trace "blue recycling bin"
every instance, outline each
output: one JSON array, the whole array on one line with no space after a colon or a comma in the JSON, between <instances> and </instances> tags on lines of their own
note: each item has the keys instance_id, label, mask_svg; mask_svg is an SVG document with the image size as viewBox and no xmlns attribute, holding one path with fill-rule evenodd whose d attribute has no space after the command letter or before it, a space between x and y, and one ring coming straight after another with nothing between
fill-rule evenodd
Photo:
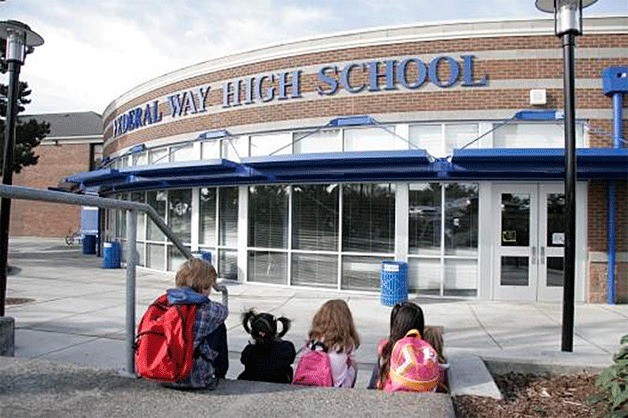
<instances>
[{"instance_id":1,"label":"blue recycling bin","mask_svg":"<svg viewBox=\"0 0 628 418\"><path fill-rule=\"evenodd\" d=\"M121 258L121 247L119 242L115 241L113 242L105 242L103 245L103 268L110 269L120 268Z\"/></svg>"},{"instance_id":2,"label":"blue recycling bin","mask_svg":"<svg viewBox=\"0 0 628 418\"><path fill-rule=\"evenodd\" d=\"M408 266L407 262L399 261L382 261L381 282L381 303L385 306L394 306L396 303L406 301L408 300Z\"/></svg>"},{"instance_id":3,"label":"blue recycling bin","mask_svg":"<svg viewBox=\"0 0 628 418\"><path fill-rule=\"evenodd\" d=\"M82 254L86 255L87 254L96 254L96 235L84 235L82 242Z\"/></svg>"},{"instance_id":4,"label":"blue recycling bin","mask_svg":"<svg viewBox=\"0 0 628 418\"><path fill-rule=\"evenodd\" d=\"M205 260L209 262L211 265L212 259L211 252L207 251L195 251L197 252L192 252L192 256L196 258L200 258Z\"/></svg>"}]
</instances>

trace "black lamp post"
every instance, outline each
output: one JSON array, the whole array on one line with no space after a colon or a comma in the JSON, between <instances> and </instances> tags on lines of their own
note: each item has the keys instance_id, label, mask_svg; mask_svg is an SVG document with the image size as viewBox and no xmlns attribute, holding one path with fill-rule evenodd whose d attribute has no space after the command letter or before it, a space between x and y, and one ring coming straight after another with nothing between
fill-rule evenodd
<instances>
[{"instance_id":1,"label":"black lamp post","mask_svg":"<svg viewBox=\"0 0 628 418\"><path fill-rule=\"evenodd\" d=\"M562 351L573 352L574 312L575 271L576 204L575 109L575 80L574 59L575 37L582 34L582 10L598 0L536 0L536 7L542 12L554 13L555 35L562 38L564 69L564 119L565 141L565 209L564 265L563 319L562 338Z\"/></svg>"},{"instance_id":2,"label":"black lamp post","mask_svg":"<svg viewBox=\"0 0 628 418\"><path fill-rule=\"evenodd\" d=\"M2 184L12 186L15 133L17 114L17 101L19 94L19 74L21 66L24 62L26 49L44 44L43 38L36 33L30 30L29 26L20 22L10 20L0 22L0 38L6 39L6 60L8 65L9 79L9 85L7 99L7 110L5 124L5 138L3 158L3 173ZM9 232L11 199L2 197L0 204L0 317L4 316L5 310L7 274L7 267Z\"/></svg>"}]
</instances>

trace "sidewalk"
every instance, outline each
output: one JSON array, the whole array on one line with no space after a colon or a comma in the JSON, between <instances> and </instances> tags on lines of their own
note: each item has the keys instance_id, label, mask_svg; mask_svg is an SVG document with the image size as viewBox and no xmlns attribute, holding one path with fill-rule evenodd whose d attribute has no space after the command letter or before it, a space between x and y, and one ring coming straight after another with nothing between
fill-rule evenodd
<instances>
[{"instance_id":1,"label":"sidewalk","mask_svg":"<svg viewBox=\"0 0 628 418\"><path fill-rule=\"evenodd\" d=\"M15 267L8 278L7 299L24 298L23 303L6 305L6 315L14 318L16 323L15 358L38 359L119 371L126 366L124 337L125 299L125 269L101 269L102 259L92 255L82 255L79 247L69 248L60 240L28 239L11 239L8 265ZM628 305L576 304L575 320L574 353L560 352L562 309L559 303L518 303L433 299L417 299L424 310L427 324L444 326L447 354L471 353L478 355L496 367L517 368L518 362L524 370L551 370L557 367L570 367L574 370L598 369L610 364L612 355L618 348L621 335L628 333ZM378 294L349 294L341 292L234 283L229 285L229 307L231 313L227 321L230 356L229 378L236 378L242 369L238 357L248 339L239 321L239 314L250 307L293 319L292 327L285 338L293 341L298 349L303 343L313 314L326 299L345 298L351 309L363 343L355 354L359 363L358 386L365 387L375 360L377 344L387 335L390 308L380 305ZM174 282L172 273L156 273L138 269L136 318L138 322L147 305Z\"/></svg>"}]
</instances>

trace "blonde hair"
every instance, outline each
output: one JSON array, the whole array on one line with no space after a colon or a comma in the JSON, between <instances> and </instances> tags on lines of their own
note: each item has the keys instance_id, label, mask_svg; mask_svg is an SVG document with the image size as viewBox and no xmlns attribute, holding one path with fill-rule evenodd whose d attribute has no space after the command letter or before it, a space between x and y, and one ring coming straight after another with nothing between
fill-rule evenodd
<instances>
[{"instance_id":1,"label":"blonde hair","mask_svg":"<svg viewBox=\"0 0 628 418\"><path fill-rule=\"evenodd\" d=\"M337 299L325 302L313 317L311 328L308 335L309 342L320 341L329 349L333 349L339 352L348 351L358 348L360 344L360 339L355 327L351 312L347 304L344 300Z\"/></svg>"},{"instance_id":2,"label":"blonde hair","mask_svg":"<svg viewBox=\"0 0 628 418\"><path fill-rule=\"evenodd\" d=\"M439 363L443 364L447 363L443 353L443 345L444 347L443 337L442 333L439 328L426 326L424 332L423 339L431 345L434 349L438 355Z\"/></svg>"},{"instance_id":3,"label":"blonde hair","mask_svg":"<svg viewBox=\"0 0 628 418\"><path fill-rule=\"evenodd\" d=\"M175 283L177 287L189 287L200 293L204 290L209 289L215 284L217 276L216 270L214 268L208 261L197 258L191 258L182 264L177 271L175 278Z\"/></svg>"}]
</instances>

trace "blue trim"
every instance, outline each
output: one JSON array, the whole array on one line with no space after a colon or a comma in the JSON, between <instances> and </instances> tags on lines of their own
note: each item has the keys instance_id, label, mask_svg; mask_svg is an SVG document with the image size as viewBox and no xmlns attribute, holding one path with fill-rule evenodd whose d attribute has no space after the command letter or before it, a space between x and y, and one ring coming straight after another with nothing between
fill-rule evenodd
<instances>
[{"instance_id":1,"label":"blue trim","mask_svg":"<svg viewBox=\"0 0 628 418\"><path fill-rule=\"evenodd\" d=\"M372 117L365 115L361 116L354 116L344 117L333 119L328 123L328 126L333 127L353 126L368 125L374 125L376 122Z\"/></svg>"},{"instance_id":2,"label":"blue trim","mask_svg":"<svg viewBox=\"0 0 628 418\"><path fill-rule=\"evenodd\" d=\"M241 163L223 159L157 164L149 166L128 167L119 169L103 169L69 176L66 181L79 184L81 190L98 186L101 193L114 191L145 190L153 188L163 188L272 183L317 182L417 181L434 180L452 181L473 180L554 180L564 178L564 149L465 149L455 150L452 159L442 158L434 160L423 150L384 151L283 155L244 158ZM578 180L599 179L628 179L628 149L600 148L577 149Z\"/></svg>"},{"instance_id":3,"label":"blue trim","mask_svg":"<svg viewBox=\"0 0 628 418\"><path fill-rule=\"evenodd\" d=\"M532 121L551 121L561 119L563 118L563 115L555 110L526 110L515 113L514 118L519 120Z\"/></svg>"},{"instance_id":4,"label":"blue trim","mask_svg":"<svg viewBox=\"0 0 628 418\"><path fill-rule=\"evenodd\" d=\"M223 130L218 130L210 131L199 134L198 139L202 141L221 138L224 137L231 136L231 135L227 130L221 129Z\"/></svg>"}]
</instances>

